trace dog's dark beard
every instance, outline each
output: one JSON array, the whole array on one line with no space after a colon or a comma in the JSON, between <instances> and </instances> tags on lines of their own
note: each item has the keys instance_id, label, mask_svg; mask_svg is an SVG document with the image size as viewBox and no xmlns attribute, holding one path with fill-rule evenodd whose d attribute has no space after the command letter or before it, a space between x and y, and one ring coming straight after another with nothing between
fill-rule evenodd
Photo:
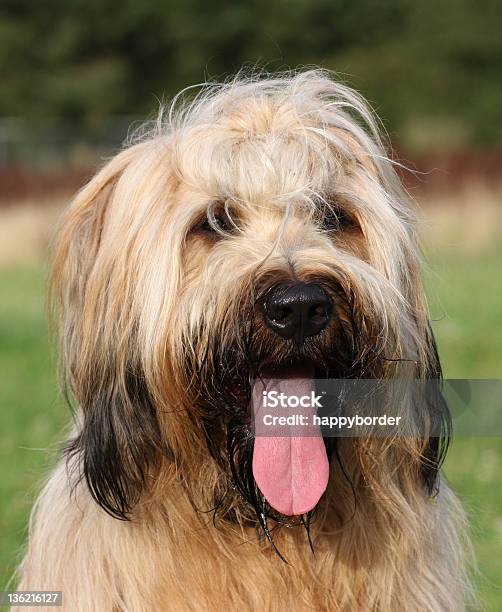
<instances>
[{"instance_id":1,"label":"dog's dark beard","mask_svg":"<svg viewBox=\"0 0 502 612\"><path fill-rule=\"evenodd\" d=\"M270 373L271 364L279 364L281 369L307 363L312 366L315 379L379 379L388 377L391 370L400 363L411 361L397 355L392 348L392 341L388 337L383 344L378 334L379 324L366 318L363 310L354 295L345 293L337 286L327 286L337 308L337 313L332 326L324 335L308 340L300 347L276 338L266 330L256 313L256 307L239 309L239 319L232 322L233 340L224 344L220 341L221 334L215 333L204 355L195 363L187 364L189 371L196 374L196 386L200 391L197 403L203 416L202 421L208 450L222 472L222 484L215 493L214 505L211 509L214 520L238 522L255 527L268 540L279 556L284 558L274 544L273 533L283 526L304 526L311 548L310 527L316 516L317 508L302 516L284 516L271 507L256 485L252 469L254 442L251 408L252 381L260 377L265 365ZM430 439L427 459L422 468L422 478L426 491L432 495L436 486L438 470L446 452L449 428L447 408L441 402L440 392L430 403L430 414L445 434L444 438L436 437ZM341 475L346 479L353 496L353 509L357 506L356 489L344 464L337 437L323 437L329 463L336 461ZM425 364L426 375L439 381L441 377L439 361L433 357L433 363Z\"/></svg>"},{"instance_id":2,"label":"dog's dark beard","mask_svg":"<svg viewBox=\"0 0 502 612\"><path fill-rule=\"evenodd\" d=\"M309 340L301 347L276 339L263 329L253 312L244 312L235 324L235 340L232 345L223 347L216 336L203 358L191 370L196 371L201 393L199 401L203 416L203 426L209 451L225 475L226 486L215 493L213 512L215 519L243 521L258 528L282 558L274 543L273 533L282 526L304 526L311 547L310 526L315 517L315 510L300 516L284 516L271 507L256 485L252 468L254 440L251 409L252 380L261 376L263 364L280 363L282 368L306 362L312 365L317 379L334 378L370 378L381 376L383 359L368 336L368 326L357 311L352 296L336 295L339 316L335 328L321 340ZM336 438L324 438L328 460L339 461L341 473L348 477L338 450ZM236 491L241 502L236 509Z\"/></svg>"}]
</instances>

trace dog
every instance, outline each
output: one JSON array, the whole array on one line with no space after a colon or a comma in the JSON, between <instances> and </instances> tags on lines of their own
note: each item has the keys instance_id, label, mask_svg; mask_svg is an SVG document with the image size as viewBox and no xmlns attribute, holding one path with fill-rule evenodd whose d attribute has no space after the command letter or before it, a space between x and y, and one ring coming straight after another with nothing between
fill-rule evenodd
<instances>
[{"instance_id":1,"label":"dog","mask_svg":"<svg viewBox=\"0 0 502 612\"><path fill-rule=\"evenodd\" d=\"M280 436L257 436L252 423L259 380L280 380L271 389L312 391L312 379L363 380L441 380L441 369L420 277L421 262L413 208L383 143L374 114L358 94L321 69L277 75L241 75L222 84L205 84L194 97L182 92L155 124L141 131L80 191L64 216L56 241L49 302L59 330L62 383L75 412L74 425L59 462L34 506L26 555L21 565L19 590L62 590L63 609L74 611L230 610L459 611L468 606L471 590L466 566L465 521L460 504L439 473L450 435L450 416L440 393L419 407L412 402L401 409L405 415L417 409L426 428L411 436L348 436L329 439L314 435L285 442Z\"/></svg>"}]
</instances>

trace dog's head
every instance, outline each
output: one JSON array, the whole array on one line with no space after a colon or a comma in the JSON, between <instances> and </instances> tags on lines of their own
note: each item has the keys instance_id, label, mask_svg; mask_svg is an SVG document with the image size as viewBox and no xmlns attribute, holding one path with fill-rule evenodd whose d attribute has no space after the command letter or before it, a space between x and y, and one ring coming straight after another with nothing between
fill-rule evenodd
<instances>
[{"instance_id":1,"label":"dog's head","mask_svg":"<svg viewBox=\"0 0 502 612\"><path fill-rule=\"evenodd\" d=\"M262 495L253 477L252 380L263 377L352 378L440 377L440 370L419 277L419 262L412 217L405 194L380 141L374 120L358 94L315 71L281 78L240 80L221 86L208 86L191 103L174 105L168 119L111 160L78 195L65 218L58 239L52 284L59 314L65 381L82 410L81 430L69 449L80 456L82 469L93 496L110 514L124 519L154 485L167 461L197 506L212 498L226 512L263 522L267 512L279 521L286 512L276 512ZM443 448L437 438L395 442L408 457L407 468L431 492ZM443 410L431 405L429 418L447 421Z\"/></svg>"}]
</instances>

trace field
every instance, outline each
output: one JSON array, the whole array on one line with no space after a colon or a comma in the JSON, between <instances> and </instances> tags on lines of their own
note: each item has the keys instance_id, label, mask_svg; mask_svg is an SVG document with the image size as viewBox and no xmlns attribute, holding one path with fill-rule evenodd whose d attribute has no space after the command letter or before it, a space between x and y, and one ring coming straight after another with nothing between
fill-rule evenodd
<instances>
[{"instance_id":1,"label":"field","mask_svg":"<svg viewBox=\"0 0 502 612\"><path fill-rule=\"evenodd\" d=\"M15 239L15 224L10 218L8 235L19 256L0 259L0 533L0 590L5 587L19 557L25 535L29 510L41 479L52 462L62 430L69 419L68 411L59 397L55 377L55 356L51 353L46 331L44 304L45 269L40 262L44 260L44 249L31 249L23 243L26 233L35 236L40 233L21 223L22 230ZM429 269L426 279L438 342L446 378L502 378L502 256L499 196L478 189L463 194L459 203L432 199L425 208L423 230ZM455 439L445 469L446 475L468 509L480 572L477 582L487 609L496 612L502 608L502 439L498 438Z\"/></svg>"}]
</instances>

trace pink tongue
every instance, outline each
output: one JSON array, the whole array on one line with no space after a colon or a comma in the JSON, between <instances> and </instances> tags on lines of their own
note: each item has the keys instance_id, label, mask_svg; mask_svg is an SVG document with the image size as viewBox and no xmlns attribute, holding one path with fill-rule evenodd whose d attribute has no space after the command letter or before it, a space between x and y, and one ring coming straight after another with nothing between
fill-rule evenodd
<instances>
[{"instance_id":1,"label":"pink tongue","mask_svg":"<svg viewBox=\"0 0 502 612\"><path fill-rule=\"evenodd\" d=\"M253 456L253 474L257 485L272 508L284 515L300 515L314 508L327 487L329 472L329 465L324 444L319 427L312 424L312 417L316 412L316 407L265 407L263 393L273 391L294 397L310 396L313 389L312 379L307 378L257 380L253 387L252 402L256 431ZM264 415L282 416L305 415L308 426L287 425L275 426L264 425Z\"/></svg>"}]
</instances>

